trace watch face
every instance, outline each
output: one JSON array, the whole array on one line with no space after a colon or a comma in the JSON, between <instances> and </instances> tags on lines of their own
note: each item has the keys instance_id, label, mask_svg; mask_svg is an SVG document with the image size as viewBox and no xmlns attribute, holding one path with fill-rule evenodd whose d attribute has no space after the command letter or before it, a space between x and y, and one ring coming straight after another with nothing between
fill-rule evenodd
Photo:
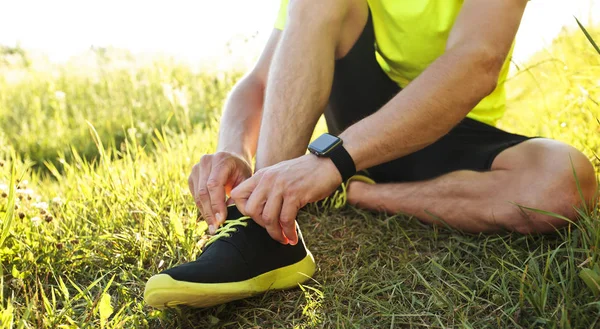
<instances>
[{"instance_id":1,"label":"watch face","mask_svg":"<svg viewBox=\"0 0 600 329\"><path fill-rule=\"evenodd\" d=\"M341 139L335 136L328 134L323 134L310 144L309 148L310 150L319 154L326 154L330 150L341 142Z\"/></svg>"}]
</instances>

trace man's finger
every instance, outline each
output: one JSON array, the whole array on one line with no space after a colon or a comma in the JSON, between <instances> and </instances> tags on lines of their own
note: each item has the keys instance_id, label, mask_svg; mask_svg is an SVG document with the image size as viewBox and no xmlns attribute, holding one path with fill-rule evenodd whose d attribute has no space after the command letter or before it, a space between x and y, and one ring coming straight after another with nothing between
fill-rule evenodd
<instances>
[{"instance_id":1,"label":"man's finger","mask_svg":"<svg viewBox=\"0 0 600 329\"><path fill-rule=\"evenodd\" d=\"M218 227L214 218L209 191L206 185L211 170L209 161L201 161L197 183L193 184L195 185L194 198L202 213L204 218L209 225L209 232L213 235Z\"/></svg>"},{"instance_id":2,"label":"man's finger","mask_svg":"<svg viewBox=\"0 0 600 329\"><path fill-rule=\"evenodd\" d=\"M289 241L283 234L279 221L274 221L272 222L271 222L265 227L270 236L275 240L283 244L287 244L290 242Z\"/></svg>"},{"instance_id":3,"label":"man's finger","mask_svg":"<svg viewBox=\"0 0 600 329\"><path fill-rule=\"evenodd\" d=\"M290 244L294 245L298 243L298 237L296 229L296 219L298 208L295 203L291 200L285 200L284 198L279 220L283 232L288 240L289 240Z\"/></svg>"},{"instance_id":4,"label":"man's finger","mask_svg":"<svg viewBox=\"0 0 600 329\"><path fill-rule=\"evenodd\" d=\"M282 206L283 199L280 193L274 191L270 193L268 198L264 206L263 211L261 216L264 223L279 222L280 214Z\"/></svg>"},{"instance_id":5,"label":"man's finger","mask_svg":"<svg viewBox=\"0 0 600 329\"><path fill-rule=\"evenodd\" d=\"M196 221L200 221L200 220L205 218L202 208L201 202L197 201L196 202L195 193L195 186L194 181L191 176L188 181L189 189L190 189L190 193L194 199L195 205L196 203L197 212L196 217Z\"/></svg>"},{"instance_id":6,"label":"man's finger","mask_svg":"<svg viewBox=\"0 0 600 329\"><path fill-rule=\"evenodd\" d=\"M195 189L194 187L195 183L195 178L197 174L197 166L194 166L192 170L192 172L188 178L188 186L189 190L192 195L193 196Z\"/></svg>"},{"instance_id":7,"label":"man's finger","mask_svg":"<svg viewBox=\"0 0 600 329\"><path fill-rule=\"evenodd\" d=\"M193 198L195 203L198 210L198 213L197 220L200 220L200 218L205 219L204 213L200 199L196 197L196 186L199 175L199 171L200 165L198 164L193 167L192 172L189 177L188 180L188 185L190 192L190 193Z\"/></svg>"},{"instance_id":8,"label":"man's finger","mask_svg":"<svg viewBox=\"0 0 600 329\"><path fill-rule=\"evenodd\" d=\"M227 216L226 199L225 186L231 174L231 167L223 162L215 167L214 167L207 181L207 187L209 192L212 212L215 217L217 226L223 224Z\"/></svg>"},{"instance_id":9,"label":"man's finger","mask_svg":"<svg viewBox=\"0 0 600 329\"><path fill-rule=\"evenodd\" d=\"M192 172L188 178L188 186L190 193L195 200L194 192L195 194L195 179L197 175L197 166L194 166L192 170ZM196 205L199 210L200 208L200 207L197 203Z\"/></svg>"},{"instance_id":10,"label":"man's finger","mask_svg":"<svg viewBox=\"0 0 600 329\"><path fill-rule=\"evenodd\" d=\"M245 215L248 215L246 211L246 206L248 199L252 193L256 184L259 181L253 176L248 179L240 184L231 191L231 198L240 212Z\"/></svg>"},{"instance_id":11,"label":"man's finger","mask_svg":"<svg viewBox=\"0 0 600 329\"><path fill-rule=\"evenodd\" d=\"M251 217L260 225L264 227L268 224L262 217L264 207L267 201L269 192L267 187L262 184L258 184L252 191L245 204L245 208L246 215Z\"/></svg>"}]
</instances>

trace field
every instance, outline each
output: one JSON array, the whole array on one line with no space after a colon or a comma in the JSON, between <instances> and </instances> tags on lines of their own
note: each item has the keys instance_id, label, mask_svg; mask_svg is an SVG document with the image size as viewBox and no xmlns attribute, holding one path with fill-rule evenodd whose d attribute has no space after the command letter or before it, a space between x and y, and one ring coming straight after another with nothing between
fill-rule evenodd
<instances>
[{"instance_id":1,"label":"field","mask_svg":"<svg viewBox=\"0 0 600 329\"><path fill-rule=\"evenodd\" d=\"M235 72L212 74L198 72L173 59L161 58L143 62L123 52L95 48L81 60L55 66L32 58L16 49L2 48L0 58L0 279L0 322L3 328L413 328L600 328L600 207L590 213L581 211L581 221L550 236L522 236L517 234L471 235L447 229L432 228L412 218L366 212L350 208L334 213L306 212L298 218L308 244L317 259L318 270L313 280L298 289L268 294L204 310L185 309L154 310L144 304L142 297L145 280L162 269L194 259L201 252L197 244L207 225L196 221L196 211L187 187L187 174L201 155L214 150L220 110L229 89L242 74ZM507 82L511 107L499 126L509 131L555 138L576 145L600 168L600 56L579 31L571 31L558 38L550 49L537 55L528 63L517 63L518 68ZM590 31L596 40L600 39L600 30Z\"/></svg>"}]
</instances>

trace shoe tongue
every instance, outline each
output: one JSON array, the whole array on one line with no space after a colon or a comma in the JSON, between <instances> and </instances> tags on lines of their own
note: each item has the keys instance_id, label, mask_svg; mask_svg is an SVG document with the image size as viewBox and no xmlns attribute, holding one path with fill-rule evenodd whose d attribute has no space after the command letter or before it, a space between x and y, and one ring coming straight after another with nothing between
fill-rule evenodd
<instances>
[{"instance_id":1,"label":"shoe tongue","mask_svg":"<svg viewBox=\"0 0 600 329\"><path fill-rule=\"evenodd\" d=\"M229 205L227 208L227 215L226 220L233 220L238 219L244 216L238 209L235 205Z\"/></svg>"}]
</instances>

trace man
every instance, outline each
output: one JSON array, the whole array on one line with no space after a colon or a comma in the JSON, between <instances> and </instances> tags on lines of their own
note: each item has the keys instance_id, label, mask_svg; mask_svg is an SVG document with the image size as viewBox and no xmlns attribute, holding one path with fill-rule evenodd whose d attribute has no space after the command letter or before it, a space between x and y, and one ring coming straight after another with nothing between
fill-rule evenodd
<instances>
[{"instance_id":1,"label":"man","mask_svg":"<svg viewBox=\"0 0 600 329\"><path fill-rule=\"evenodd\" d=\"M314 260L304 244L295 219L300 208L331 195L341 184L349 203L368 209L411 214L428 223L446 225L469 232L517 231L524 234L551 232L577 218L575 209L593 201L598 186L592 165L582 153L562 142L511 134L493 127L505 110L505 82L511 49L527 0L427 0L415 1L375 0L284 0L273 32L255 68L237 84L230 96L223 115L217 153L203 156L189 177L190 190L213 235L199 259L166 271L149 279L144 296L151 306L162 307L182 304L203 307L249 296L269 290L289 288L307 280L314 272ZM317 119L325 112L330 134L320 137L305 153ZM369 178L353 176L358 170L367 170ZM230 195L235 206L226 206L226 195ZM253 176L251 164L253 155L257 157ZM556 215L534 212L534 207Z\"/></svg>"}]
</instances>

